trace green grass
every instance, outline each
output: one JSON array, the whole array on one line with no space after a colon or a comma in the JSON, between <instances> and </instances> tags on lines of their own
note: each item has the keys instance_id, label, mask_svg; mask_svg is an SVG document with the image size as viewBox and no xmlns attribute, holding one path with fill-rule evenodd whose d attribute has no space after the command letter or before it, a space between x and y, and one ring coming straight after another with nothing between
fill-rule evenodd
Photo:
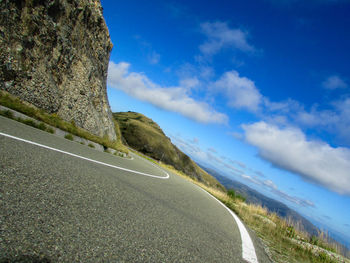
<instances>
[{"instance_id":1,"label":"green grass","mask_svg":"<svg viewBox=\"0 0 350 263\"><path fill-rule=\"evenodd\" d=\"M53 128L49 127L47 128L47 132L48 132L52 134L56 133L55 132L55 130Z\"/></svg>"},{"instance_id":2,"label":"green grass","mask_svg":"<svg viewBox=\"0 0 350 263\"><path fill-rule=\"evenodd\" d=\"M185 154L177 148L154 121L140 113L132 112L120 112L116 113L113 113L113 116L118 123L123 137L130 147L160 162L170 165L194 178L200 180L213 187L224 189L222 185L217 180L202 169Z\"/></svg>"},{"instance_id":3,"label":"green grass","mask_svg":"<svg viewBox=\"0 0 350 263\"><path fill-rule=\"evenodd\" d=\"M271 258L276 262L280 262L297 263L301 262L310 263L328 263L343 262L330 257L324 252L315 253L312 249L301 245L292 240L298 239L314 244L332 251L336 251L336 247L329 243L322 233L317 237L310 237L305 233L296 229L295 226L280 218L275 213L270 213L265 209L260 206L246 204L243 200L237 193L225 190L219 187L214 187L199 181L186 173L178 170L172 166L160 163L150 158L146 157L150 161L177 174L198 185L216 197L237 214L247 226L255 232L269 249ZM74 123L65 122L60 117L55 114L48 114L42 111L22 102L18 99L5 93L0 90L0 104L23 113L29 116L70 133L101 144L105 147L110 147L122 152L128 152L127 148L122 144L120 139L116 142L111 142L106 138L101 138L90 134L86 131L77 127ZM145 119L134 113L137 123L142 120L148 123L148 128L152 127L153 132L160 134L162 132L158 125L149 119ZM40 129L44 129L46 125L36 124L35 122L27 120L19 120L27 124ZM14 118L10 111L0 111L1 115L11 118ZM118 123L115 123L118 138L121 138ZM88 146L94 148L93 144L89 142ZM121 125L121 129L126 128ZM140 154L144 158L145 156Z\"/></svg>"},{"instance_id":4,"label":"green grass","mask_svg":"<svg viewBox=\"0 0 350 263\"><path fill-rule=\"evenodd\" d=\"M218 196L218 197L223 203L237 214L243 221L247 225L260 237L269 248L272 259L276 262L280 262L297 263L301 262L310 263L333 263L340 262L336 259L331 257L324 252L318 252L314 250L309 246L302 244L310 244L308 241L310 237L307 233L296 229L296 224L294 225L281 218L274 213L272 213L258 205L247 204L241 200L230 197L229 198ZM323 246L331 249L332 245L325 240L322 240ZM300 240L300 244L296 242Z\"/></svg>"},{"instance_id":5,"label":"green grass","mask_svg":"<svg viewBox=\"0 0 350 263\"><path fill-rule=\"evenodd\" d=\"M1 112L0 110L0 115L1 115L8 118L13 119L14 119L14 115L13 112L12 112L8 110L2 110Z\"/></svg>"},{"instance_id":6,"label":"green grass","mask_svg":"<svg viewBox=\"0 0 350 263\"><path fill-rule=\"evenodd\" d=\"M180 171L176 170L173 166L158 162L136 151L132 151L140 156L174 173L199 186L217 198L238 215L247 226L254 231L256 235L260 238L269 251L269 255L274 262L285 263L336 263L343 262L350 263L350 260L340 257L342 260L331 257L326 253L322 251L318 252L308 247L297 243L297 240L307 243L311 237L306 233L297 229L294 225L281 218L275 213L270 213L267 209L260 206L245 203L244 198L232 190L226 192L203 183L191 177ZM320 233L317 243L322 242L330 251L333 245L324 238L324 234Z\"/></svg>"},{"instance_id":7,"label":"green grass","mask_svg":"<svg viewBox=\"0 0 350 263\"><path fill-rule=\"evenodd\" d=\"M115 152L114 155L120 157L124 157L124 155L123 154L119 152Z\"/></svg>"},{"instance_id":8,"label":"green grass","mask_svg":"<svg viewBox=\"0 0 350 263\"><path fill-rule=\"evenodd\" d=\"M72 135L73 134L67 134L63 137L66 139L73 141L74 139Z\"/></svg>"},{"instance_id":9,"label":"green grass","mask_svg":"<svg viewBox=\"0 0 350 263\"><path fill-rule=\"evenodd\" d=\"M240 200L244 202L246 201L246 198L241 195L237 193L232 189L230 189L227 191L227 195L234 200Z\"/></svg>"},{"instance_id":10,"label":"green grass","mask_svg":"<svg viewBox=\"0 0 350 263\"><path fill-rule=\"evenodd\" d=\"M314 245L318 246L331 252L332 252L336 253L337 251L336 246L335 248L334 244L329 244L328 240L329 240L328 236L323 232L320 232L318 236L311 236L309 242L310 243Z\"/></svg>"},{"instance_id":11,"label":"green grass","mask_svg":"<svg viewBox=\"0 0 350 263\"><path fill-rule=\"evenodd\" d=\"M112 141L106 136L102 138L98 136L94 135L83 129L76 126L75 122L68 122L61 119L56 113L50 114L29 104L22 101L18 98L3 91L0 91L0 104L4 106L22 113L28 116L52 126L63 130L72 134L100 144L104 146L104 148L112 148L121 152L128 153L128 149L123 145L119 136L117 141ZM37 128L44 128L42 127L36 127L32 122L24 120L27 124ZM3 115L11 115L8 111L0 114ZM47 128L46 131L53 132L52 129Z\"/></svg>"},{"instance_id":12,"label":"green grass","mask_svg":"<svg viewBox=\"0 0 350 263\"><path fill-rule=\"evenodd\" d=\"M54 130L43 123L42 122L38 123L30 119L24 119L17 117L15 117L13 113L11 111L7 110L1 110L0 113L0 115L8 118L13 119L17 121L35 128L51 133L54 133Z\"/></svg>"}]
</instances>

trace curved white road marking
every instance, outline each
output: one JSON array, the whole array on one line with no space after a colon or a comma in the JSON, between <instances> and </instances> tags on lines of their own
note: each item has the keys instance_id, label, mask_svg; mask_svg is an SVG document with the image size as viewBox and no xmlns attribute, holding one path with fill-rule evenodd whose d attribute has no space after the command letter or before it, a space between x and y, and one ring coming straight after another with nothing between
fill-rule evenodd
<instances>
[{"instance_id":1,"label":"curved white road marking","mask_svg":"<svg viewBox=\"0 0 350 263\"><path fill-rule=\"evenodd\" d=\"M247 230L239 218L227 207L220 201L215 197L200 187L195 185L200 189L209 195L213 198L229 212L236 222L240 232L242 241L242 258L250 263L258 263L257 257L255 252L255 248ZM165 170L161 169L166 175L166 177L157 176L129 169L124 168L117 166L105 163L88 158L71 153L51 147L14 136L0 132L0 135L20 141L24 142L44 148L65 154L95 163L106 166L125 171L146 176L161 179L168 179L170 176ZM152 162L151 165L156 166Z\"/></svg>"},{"instance_id":2,"label":"curved white road marking","mask_svg":"<svg viewBox=\"0 0 350 263\"><path fill-rule=\"evenodd\" d=\"M121 170L129 172L146 176L161 179L167 179L170 177L168 173L161 169L160 170L164 172L166 175L165 177L153 175L129 169L117 166L105 163L95 160L78 155L68 152L51 147L41 144L24 139L7 134L0 132L0 135L24 142L34 145L51 150L65 154L75 157L92 162L102 165Z\"/></svg>"},{"instance_id":3,"label":"curved white road marking","mask_svg":"<svg viewBox=\"0 0 350 263\"><path fill-rule=\"evenodd\" d=\"M226 206L222 202L202 188L196 185L200 189L209 195L213 198L229 212L234 219L239 229L241 237L242 243L242 258L248 262L249 263L258 263L258 261L253 243L247 230L244 225L235 213ZM142 160L147 161L147 160L136 155L135 156ZM156 165L152 163L151 164L156 167Z\"/></svg>"},{"instance_id":4,"label":"curved white road marking","mask_svg":"<svg viewBox=\"0 0 350 263\"><path fill-rule=\"evenodd\" d=\"M211 194L205 190L198 186L199 188L200 189L209 195L222 205L225 209L229 212L236 222L239 229L242 241L242 258L248 262L251 263L258 263L258 261L253 243L251 239L247 230L244 225L235 213L226 206L219 200Z\"/></svg>"}]
</instances>

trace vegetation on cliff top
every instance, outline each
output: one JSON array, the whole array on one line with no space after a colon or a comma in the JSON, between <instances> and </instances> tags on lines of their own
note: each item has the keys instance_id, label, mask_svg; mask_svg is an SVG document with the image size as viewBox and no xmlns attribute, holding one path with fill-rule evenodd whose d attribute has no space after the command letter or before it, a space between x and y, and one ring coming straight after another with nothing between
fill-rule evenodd
<instances>
[{"instance_id":1,"label":"vegetation on cliff top","mask_svg":"<svg viewBox=\"0 0 350 263\"><path fill-rule=\"evenodd\" d=\"M258 205L248 204L244 203L244 198L232 190L227 191L218 181L195 164L192 160L173 145L158 125L150 119L141 114L132 112L122 113L114 113L116 132L119 140L114 142L95 136L71 123L64 121L54 114L49 114L4 92L0 91L0 105L13 109L50 125L64 130L73 134L121 151L127 151L127 149L122 143L122 139L131 146L137 150L153 158L149 160L198 185L216 197L232 210L257 234L264 244L266 252L274 262L289 262L331 263L340 262L349 263L350 261L334 252L339 252L336 244L329 243L327 237L322 233L317 237L309 235L303 231L299 231L295 223L282 219L274 213L272 213ZM178 161L175 163L166 163L165 160L170 161ZM165 155L170 153L170 157Z\"/></svg>"},{"instance_id":2,"label":"vegetation on cliff top","mask_svg":"<svg viewBox=\"0 0 350 263\"><path fill-rule=\"evenodd\" d=\"M0 5L0 89L8 92L48 113L54 113L62 119L68 122L74 120L75 125L99 137L108 136L112 141L116 140L113 121L107 97L106 86L106 79L110 52L112 47L108 30L103 18L100 1L80 0L38 1L30 0L1 0Z\"/></svg>"},{"instance_id":3,"label":"vegetation on cliff top","mask_svg":"<svg viewBox=\"0 0 350 263\"><path fill-rule=\"evenodd\" d=\"M172 144L170 139L166 136L160 127L154 121L139 113L131 112L117 112L112 115L119 124L123 141L132 148L156 160L172 166L176 169L197 180L213 187L221 189L225 191L223 186L213 177L206 172L201 168L189 157Z\"/></svg>"},{"instance_id":4,"label":"vegetation on cliff top","mask_svg":"<svg viewBox=\"0 0 350 263\"><path fill-rule=\"evenodd\" d=\"M311 236L306 232L298 228L298 223L282 218L259 205L247 204L244 197L232 189L228 191L222 186L218 186L216 180L212 176L205 172L202 180L185 171L193 167L181 167L185 165L193 164L199 168L193 161L189 163L181 159L180 151L171 143L157 123L143 115L139 113L131 112L120 112L118 113L113 113L114 118L118 121L123 140L131 147L151 158L144 157L158 165L198 185L216 197L237 214L260 238L264 244L266 252L274 262L300 262L321 263L350 262L350 261L337 254L338 250L337 244L329 242L328 238L324 233L320 232L319 236Z\"/></svg>"},{"instance_id":5,"label":"vegetation on cliff top","mask_svg":"<svg viewBox=\"0 0 350 263\"><path fill-rule=\"evenodd\" d=\"M103 145L106 148L111 148L121 152L128 153L128 149L122 144L120 135L118 123L114 121L116 131L118 136L116 141L112 141L106 136L102 138L92 134L89 132L75 125L74 121L70 122L65 121L61 119L58 115L54 114L50 114L45 111L34 106L28 103L24 102L18 98L4 91L0 91L0 105L4 106L22 113L28 116L52 126L68 132L72 134ZM36 124L32 124L27 121L29 125L34 126Z\"/></svg>"}]
</instances>

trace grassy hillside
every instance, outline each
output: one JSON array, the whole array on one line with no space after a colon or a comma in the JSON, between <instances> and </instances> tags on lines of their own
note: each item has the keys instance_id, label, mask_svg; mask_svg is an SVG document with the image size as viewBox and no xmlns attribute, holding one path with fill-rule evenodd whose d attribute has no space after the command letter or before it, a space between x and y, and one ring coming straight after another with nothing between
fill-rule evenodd
<instances>
[{"instance_id":1,"label":"grassy hillside","mask_svg":"<svg viewBox=\"0 0 350 263\"><path fill-rule=\"evenodd\" d=\"M315 227L312 223L290 208L284 204L268 197L245 185L237 181L228 178L222 175L218 172L213 169L201 166L202 168L212 175L221 183L228 189L233 189L238 194L242 195L245 199L246 203L264 207L268 209L271 213L275 213L282 218L297 223L300 229L305 231L311 235L318 235L319 229Z\"/></svg>"},{"instance_id":2,"label":"grassy hillside","mask_svg":"<svg viewBox=\"0 0 350 263\"><path fill-rule=\"evenodd\" d=\"M222 189L225 189L217 180L202 169L189 157L178 149L164 133L158 124L157 124L142 114L133 112L120 112L112 114L119 125L123 141L132 148L156 160L172 166L176 169L199 181L211 186Z\"/></svg>"},{"instance_id":3,"label":"grassy hillside","mask_svg":"<svg viewBox=\"0 0 350 263\"><path fill-rule=\"evenodd\" d=\"M343 252L341 247L334 243L330 243L328 238L321 233L317 236L309 236L306 232L301 232L296 229L287 221L279 217L276 213L272 213L259 205L249 204L245 203L239 195L232 191L228 191L211 176L200 168L187 156L171 144L170 139L166 137L160 127L150 119L140 114L128 112L130 113L117 113L114 117L120 121L115 121L117 136L127 142L125 134L135 134L135 143L144 149L153 149L153 156L162 156L162 162L158 162L151 160L158 165L173 172L206 190L226 204L231 210L235 211L244 222L261 240L266 252L274 262L293 263L305 262L306 263L350 263L350 260L338 255L342 252L349 257L348 251ZM72 123L65 122L56 116L44 112L0 91L0 104L25 114L52 126L60 128L81 137L88 137L93 136L84 131L79 129ZM164 164L164 158L171 160L173 159L164 155L168 152L171 153L184 164L188 164L185 170L193 171L196 176L189 177L187 173L174 169L175 164ZM111 143L116 147L116 143L120 146L125 147L120 141L116 142L108 142L96 137L90 137L105 146ZM0 112L7 117L13 117L9 111L4 110ZM45 124L40 124L38 128L47 128Z\"/></svg>"},{"instance_id":4,"label":"grassy hillside","mask_svg":"<svg viewBox=\"0 0 350 263\"><path fill-rule=\"evenodd\" d=\"M298 254L287 253L283 256L289 259L283 261L278 254L286 248L299 249L299 248L287 243L291 241L305 247L311 251L299 251L303 257L308 258L305 262L328 262L349 262L344 259L333 260L337 255L328 256L324 259L318 257L320 252L327 252L332 251L344 256L349 256L349 250L343 245L338 242L316 227L309 221L299 214L281 202L271 199L241 183L225 177L213 169L202 166L201 167L213 176L228 189L233 189L228 191L228 196L236 199L234 203L227 203L228 198L223 199L229 207L242 217L249 226L254 229L269 246L271 250L274 250L273 255L274 259L279 258L276 262L293 262L292 258L298 258ZM280 233L271 232L269 234L271 222L274 222L274 230L278 224ZM278 242L284 242L286 243L276 250L276 244L281 244ZM234 196L229 194L234 191ZM243 201L238 197L243 196ZM260 222L255 222L257 218ZM292 237L292 241L287 239ZM291 229L294 233L290 233Z\"/></svg>"},{"instance_id":5,"label":"grassy hillside","mask_svg":"<svg viewBox=\"0 0 350 263\"><path fill-rule=\"evenodd\" d=\"M342 249L335 243L330 243L326 236L321 233L317 236L310 237L306 232L298 231L291 223L275 214L270 212L265 208L261 207L260 205L248 204L243 201L240 195L235 193L233 190L226 192L219 189L211 187L192 178L168 165L160 163L143 155L141 156L168 170L199 186L223 202L229 208L235 212L244 222L259 238L266 253L273 262L280 263L350 263L350 260L340 255Z\"/></svg>"}]
</instances>

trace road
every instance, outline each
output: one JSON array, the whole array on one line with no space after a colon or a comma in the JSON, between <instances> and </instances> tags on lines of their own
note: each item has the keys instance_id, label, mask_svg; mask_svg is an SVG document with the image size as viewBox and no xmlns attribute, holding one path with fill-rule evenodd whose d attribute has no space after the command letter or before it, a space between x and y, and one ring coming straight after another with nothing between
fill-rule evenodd
<instances>
[{"instance_id":1,"label":"road","mask_svg":"<svg viewBox=\"0 0 350 263\"><path fill-rule=\"evenodd\" d=\"M220 203L198 187L178 176L164 171L145 160L135 155L133 161L114 156L33 128L0 116L0 162L0 262L22 260L26 262L246 262L242 257L242 240L240 231L233 217ZM254 244L258 262L270 262L254 235L249 232ZM6 134L40 144L36 145L3 135Z\"/></svg>"}]
</instances>

